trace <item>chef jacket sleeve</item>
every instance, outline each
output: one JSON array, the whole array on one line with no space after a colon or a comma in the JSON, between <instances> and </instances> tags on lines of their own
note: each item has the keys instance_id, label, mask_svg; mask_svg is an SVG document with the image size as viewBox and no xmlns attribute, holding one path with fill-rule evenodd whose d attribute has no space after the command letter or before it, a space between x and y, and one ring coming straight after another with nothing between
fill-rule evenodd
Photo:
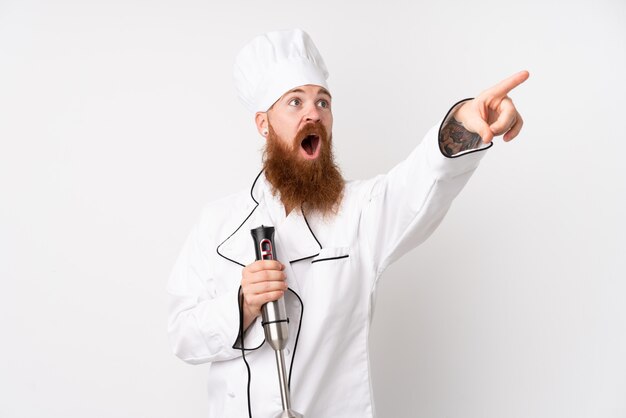
<instances>
[{"instance_id":1,"label":"chef jacket sleeve","mask_svg":"<svg viewBox=\"0 0 626 418\"><path fill-rule=\"evenodd\" d=\"M440 223L454 199L467 182L491 144L481 146L449 157L444 155L439 147L439 134L444 124L463 101L453 106L441 122L429 130L422 141L407 158L384 175L376 177L366 198L362 214L360 228L361 235L367 244L377 277L393 262L428 238Z\"/></svg>"},{"instance_id":2,"label":"chef jacket sleeve","mask_svg":"<svg viewBox=\"0 0 626 418\"><path fill-rule=\"evenodd\" d=\"M170 300L168 331L171 346L175 354L184 361L193 364L226 360L241 356L241 351L233 348L233 344L238 337L239 323L238 301L239 289L236 285L227 291L217 294L214 280L210 274L207 243L200 238L207 235L199 232L201 228L201 221L191 231L176 262L169 279L167 289Z\"/></svg>"}]
</instances>

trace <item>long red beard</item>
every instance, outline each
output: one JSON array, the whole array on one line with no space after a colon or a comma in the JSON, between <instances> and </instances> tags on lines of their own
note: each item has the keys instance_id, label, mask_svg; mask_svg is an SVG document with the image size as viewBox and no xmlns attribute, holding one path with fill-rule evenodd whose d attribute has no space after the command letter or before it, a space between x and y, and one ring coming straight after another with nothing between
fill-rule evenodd
<instances>
[{"instance_id":1,"label":"long red beard","mask_svg":"<svg viewBox=\"0 0 626 418\"><path fill-rule=\"evenodd\" d=\"M263 164L266 177L272 187L272 193L279 196L285 207L317 212L325 216L336 213L343 194L344 186L344 180L338 167L335 163L332 151L332 135L329 136L321 122L307 125L300 130L292 142L291 148L277 135L270 124L266 145L263 156ZM306 160L300 154L302 140L309 134L317 134L320 139L320 152L317 158L313 160Z\"/></svg>"}]
</instances>

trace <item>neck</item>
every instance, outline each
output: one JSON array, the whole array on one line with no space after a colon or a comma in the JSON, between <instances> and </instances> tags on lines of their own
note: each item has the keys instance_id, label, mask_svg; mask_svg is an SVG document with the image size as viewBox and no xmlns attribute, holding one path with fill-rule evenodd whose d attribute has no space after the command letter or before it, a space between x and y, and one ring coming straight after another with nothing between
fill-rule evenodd
<instances>
[{"instance_id":1,"label":"neck","mask_svg":"<svg viewBox=\"0 0 626 418\"><path fill-rule=\"evenodd\" d=\"M285 216L288 216L292 211L295 207L295 205L291 205L287 204L284 202L282 202L285 209Z\"/></svg>"}]
</instances>

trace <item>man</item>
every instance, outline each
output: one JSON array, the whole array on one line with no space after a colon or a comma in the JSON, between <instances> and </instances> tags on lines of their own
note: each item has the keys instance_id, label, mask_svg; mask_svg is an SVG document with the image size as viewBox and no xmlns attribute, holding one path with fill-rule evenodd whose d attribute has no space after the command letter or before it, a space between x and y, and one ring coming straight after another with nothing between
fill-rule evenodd
<instances>
[{"instance_id":1,"label":"man","mask_svg":"<svg viewBox=\"0 0 626 418\"><path fill-rule=\"evenodd\" d=\"M307 34L301 30L271 32L253 39L238 55L235 66L235 80L241 100L254 113L257 129L266 140L262 171L248 190L208 204L185 244L167 286L172 301L169 331L174 353L191 364L210 363L209 378L210 417L273 417L282 409L273 350L265 342L259 313L263 304L284 296L289 322L289 341L286 352L293 409L310 418L374 417L368 358L368 334L377 282L386 267L427 238L439 224L453 200L470 177L495 136L504 134L504 141L510 141L520 132L523 122L507 93L528 78L528 72L521 72L484 91L477 98L457 103L406 159L386 174L364 181L344 181L332 158L332 96L326 81L328 74L323 59ZM274 225L277 261L256 261L250 230L263 225Z\"/></svg>"}]
</instances>

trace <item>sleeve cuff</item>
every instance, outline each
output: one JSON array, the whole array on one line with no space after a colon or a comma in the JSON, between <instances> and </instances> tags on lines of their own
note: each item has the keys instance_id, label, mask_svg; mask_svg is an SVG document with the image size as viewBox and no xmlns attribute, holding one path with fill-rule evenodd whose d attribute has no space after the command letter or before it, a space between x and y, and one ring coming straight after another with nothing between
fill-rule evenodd
<instances>
[{"instance_id":1,"label":"sleeve cuff","mask_svg":"<svg viewBox=\"0 0 626 418\"><path fill-rule=\"evenodd\" d=\"M493 142L477 148L465 151L449 156L445 155L441 150L439 144L439 135L444 124L450 115L464 102L472 99L465 99L452 106L443 119L436 125L430 129L426 136L427 159L430 166L438 173L440 178L450 178L470 171L476 168L486 153L480 151L485 151L493 146Z\"/></svg>"},{"instance_id":2,"label":"sleeve cuff","mask_svg":"<svg viewBox=\"0 0 626 418\"><path fill-rule=\"evenodd\" d=\"M438 146L440 142L439 140L441 136L441 131L448 120L461 106L464 103L473 99L471 98L466 98L454 104L447 113L440 124L438 135ZM465 150L452 155L448 155L443 152L439 146L441 154L448 158L455 158L475 152L485 150L489 148L493 145L493 142L486 144L481 141L479 146L472 149Z\"/></svg>"}]
</instances>

